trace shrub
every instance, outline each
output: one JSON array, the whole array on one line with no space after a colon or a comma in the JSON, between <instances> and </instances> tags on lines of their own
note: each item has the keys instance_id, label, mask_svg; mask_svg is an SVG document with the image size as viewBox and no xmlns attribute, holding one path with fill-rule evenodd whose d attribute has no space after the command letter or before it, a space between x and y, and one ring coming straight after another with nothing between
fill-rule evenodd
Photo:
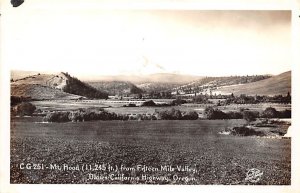
<instances>
[{"instance_id":1,"label":"shrub","mask_svg":"<svg viewBox=\"0 0 300 193\"><path fill-rule=\"evenodd\" d=\"M271 107L269 107L265 109L262 113L261 117L266 118L274 118L278 117L278 112L275 108Z\"/></svg>"},{"instance_id":2,"label":"shrub","mask_svg":"<svg viewBox=\"0 0 300 193\"><path fill-rule=\"evenodd\" d=\"M70 113L68 112L50 112L52 113L48 113L44 118L44 121L51 122L66 122L70 121L69 116Z\"/></svg>"},{"instance_id":3,"label":"shrub","mask_svg":"<svg viewBox=\"0 0 300 193\"><path fill-rule=\"evenodd\" d=\"M214 109L213 107L207 107L204 111L204 116L208 119L226 119L228 118L227 114L223 112L218 109Z\"/></svg>"},{"instance_id":4,"label":"shrub","mask_svg":"<svg viewBox=\"0 0 300 193\"><path fill-rule=\"evenodd\" d=\"M75 111L71 112L70 112L68 116L69 120L73 122L79 122L83 121L83 119L82 112L78 111L73 112Z\"/></svg>"},{"instance_id":5,"label":"shrub","mask_svg":"<svg viewBox=\"0 0 300 193\"><path fill-rule=\"evenodd\" d=\"M156 103L152 100L147 101L143 102L141 106L156 106Z\"/></svg>"},{"instance_id":6,"label":"shrub","mask_svg":"<svg viewBox=\"0 0 300 193\"><path fill-rule=\"evenodd\" d=\"M36 107L32 104L28 102L23 102L17 105L13 108L13 112L17 115L24 116L24 115L28 115L28 116L32 115L35 110L36 110Z\"/></svg>"},{"instance_id":7,"label":"shrub","mask_svg":"<svg viewBox=\"0 0 300 193\"><path fill-rule=\"evenodd\" d=\"M229 120L230 119L242 119L243 118L243 114L239 112L235 112L231 111L226 113Z\"/></svg>"},{"instance_id":8,"label":"shrub","mask_svg":"<svg viewBox=\"0 0 300 193\"><path fill-rule=\"evenodd\" d=\"M180 120L182 117L181 111L180 110L176 110L173 108L170 110L168 110L159 112L159 114L158 114L160 118L160 119L165 120Z\"/></svg>"},{"instance_id":9,"label":"shrub","mask_svg":"<svg viewBox=\"0 0 300 193\"><path fill-rule=\"evenodd\" d=\"M256 119L259 115L258 114L260 113L253 111L244 111L242 112L243 118L244 119L248 122L251 122L256 120Z\"/></svg>"},{"instance_id":10,"label":"shrub","mask_svg":"<svg viewBox=\"0 0 300 193\"><path fill-rule=\"evenodd\" d=\"M198 119L198 113L194 111L189 111L191 112L188 112L182 116L182 119L187 120L194 120Z\"/></svg>"},{"instance_id":11,"label":"shrub","mask_svg":"<svg viewBox=\"0 0 300 193\"><path fill-rule=\"evenodd\" d=\"M279 118L291 118L291 110L283 110L285 111L280 111L278 112L279 116Z\"/></svg>"},{"instance_id":12,"label":"shrub","mask_svg":"<svg viewBox=\"0 0 300 193\"><path fill-rule=\"evenodd\" d=\"M262 136L266 135L264 133L260 131L256 131L255 129L246 127L234 127L232 130L231 134L233 135L246 136L254 136L252 135L258 136Z\"/></svg>"},{"instance_id":13,"label":"shrub","mask_svg":"<svg viewBox=\"0 0 300 193\"><path fill-rule=\"evenodd\" d=\"M128 107L136 107L136 104L132 103L130 103L129 102Z\"/></svg>"},{"instance_id":14,"label":"shrub","mask_svg":"<svg viewBox=\"0 0 300 193\"><path fill-rule=\"evenodd\" d=\"M187 101L179 98L174 100L171 102L171 105L175 106L180 105L186 103L187 103Z\"/></svg>"}]
</instances>

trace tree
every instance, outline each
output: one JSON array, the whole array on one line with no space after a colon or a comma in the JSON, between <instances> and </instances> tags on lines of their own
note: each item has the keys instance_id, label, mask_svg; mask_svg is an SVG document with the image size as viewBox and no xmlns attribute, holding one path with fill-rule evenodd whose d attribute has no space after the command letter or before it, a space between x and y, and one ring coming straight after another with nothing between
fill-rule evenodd
<instances>
[{"instance_id":1,"label":"tree","mask_svg":"<svg viewBox=\"0 0 300 193\"><path fill-rule=\"evenodd\" d=\"M249 123L256 120L256 116L254 112L248 111L243 111L242 115L243 113L243 119L244 119Z\"/></svg>"},{"instance_id":2,"label":"tree","mask_svg":"<svg viewBox=\"0 0 300 193\"><path fill-rule=\"evenodd\" d=\"M143 102L141 106L156 106L156 103L152 100L147 101Z\"/></svg>"},{"instance_id":3,"label":"tree","mask_svg":"<svg viewBox=\"0 0 300 193\"><path fill-rule=\"evenodd\" d=\"M214 109L213 107L208 107L204 110L204 114L207 119L226 119L228 118L227 114L223 112L218 109Z\"/></svg>"},{"instance_id":4,"label":"tree","mask_svg":"<svg viewBox=\"0 0 300 193\"><path fill-rule=\"evenodd\" d=\"M187 120L194 120L198 119L198 113L194 111L191 111L187 113L182 116L182 119Z\"/></svg>"},{"instance_id":5,"label":"tree","mask_svg":"<svg viewBox=\"0 0 300 193\"><path fill-rule=\"evenodd\" d=\"M31 116L36 109L36 107L32 104L28 102L23 102L15 106L13 110L15 114L23 116L26 115Z\"/></svg>"},{"instance_id":6,"label":"tree","mask_svg":"<svg viewBox=\"0 0 300 193\"><path fill-rule=\"evenodd\" d=\"M275 108L271 107L269 107L265 109L262 113L261 117L266 118L274 118L278 116L278 112Z\"/></svg>"}]
</instances>

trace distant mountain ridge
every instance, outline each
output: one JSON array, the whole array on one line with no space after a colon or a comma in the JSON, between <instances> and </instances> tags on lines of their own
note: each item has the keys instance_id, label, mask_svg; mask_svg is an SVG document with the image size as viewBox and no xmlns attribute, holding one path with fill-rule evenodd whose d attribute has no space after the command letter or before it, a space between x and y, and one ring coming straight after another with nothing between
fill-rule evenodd
<instances>
[{"instance_id":1,"label":"distant mountain ridge","mask_svg":"<svg viewBox=\"0 0 300 193\"><path fill-rule=\"evenodd\" d=\"M182 84L186 83L202 78L202 76L186 75L182 74L164 73L156 73L158 74L140 75L121 75L107 76L103 76L93 77L93 80L86 80L86 82L90 82L107 81L121 81L130 82L135 84L150 83L170 83L174 84L174 83L178 84Z\"/></svg>"}]
</instances>

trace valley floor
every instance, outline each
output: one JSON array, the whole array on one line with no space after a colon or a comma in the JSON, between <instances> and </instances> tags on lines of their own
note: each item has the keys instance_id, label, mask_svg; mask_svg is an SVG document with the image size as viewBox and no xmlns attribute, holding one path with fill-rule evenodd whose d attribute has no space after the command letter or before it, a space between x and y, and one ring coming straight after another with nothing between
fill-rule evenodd
<instances>
[{"instance_id":1,"label":"valley floor","mask_svg":"<svg viewBox=\"0 0 300 193\"><path fill-rule=\"evenodd\" d=\"M11 123L11 183L15 183L84 184L212 184L253 184L276 185L287 185L291 183L291 139L271 139L265 138L232 136L218 134L226 127L240 126L246 122L242 120L219 120L169 121L162 120L156 121L95 121L75 123L70 122L64 123L43 123L39 117L14 117ZM251 178L250 172L257 171L257 176Z\"/></svg>"}]
</instances>

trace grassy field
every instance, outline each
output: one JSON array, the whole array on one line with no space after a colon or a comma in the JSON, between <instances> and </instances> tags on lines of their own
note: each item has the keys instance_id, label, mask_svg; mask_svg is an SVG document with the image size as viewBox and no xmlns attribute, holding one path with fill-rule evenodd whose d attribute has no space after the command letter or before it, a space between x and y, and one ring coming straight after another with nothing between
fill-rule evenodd
<instances>
[{"instance_id":1,"label":"grassy field","mask_svg":"<svg viewBox=\"0 0 300 193\"><path fill-rule=\"evenodd\" d=\"M40 117L25 117L23 118L12 118L11 129L11 183L78 183L153 184L278 184L290 184L291 170L291 143L289 139L272 139L253 137L242 137L217 134L226 127L238 126L244 124L244 120L232 120L158 121L97 121L74 123L42 123ZM253 167L263 172L260 180L256 183L245 180L247 171ZM85 170L69 170L49 169L50 164L74 166L85 166L89 168ZM160 168L168 165L176 170L165 171L161 169L153 171L138 170L138 165L145 166L149 168ZM23 164L30 163L43 164L44 169L23 169ZM191 171L177 171L176 166L189 167ZM107 176L123 176L128 178L118 178L108 179ZM108 170L109 165L120 169ZM94 174L103 178L91 178ZM153 177L160 177L159 180ZM101 165L102 169L97 167Z\"/></svg>"},{"instance_id":2,"label":"grassy field","mask_svg":"<svg viewBox=\"0 0 300 193\"><path fill-rule=\"evenodd\" d=\"M170 107L123 107L119 104L108 104L110 103L104 104L99 100L95 100L89 103L69 100L63 101L64 102L58 101L54 101L48 100L50 101L34 101L32 102L37 108L43 111L64 111L77 110L80 108L104 108L110 112L114 112L120 114L153 114L156 110L160 111L172 108ZM220 106L217 108L225 112L232 111L240 111L242 108L256 111L261 112L268 107L273 107L279 111L287 110L285 109L291 110L291 104L279 104L263 103L258 104L247 104L239 105L235 104L224 106ZM183 112L195 111L202 114L206 106L211 106L211 104L194 104L188 103L180 106L175 106L171 107L179 110Z\"/></svg>"}]
</instances>

